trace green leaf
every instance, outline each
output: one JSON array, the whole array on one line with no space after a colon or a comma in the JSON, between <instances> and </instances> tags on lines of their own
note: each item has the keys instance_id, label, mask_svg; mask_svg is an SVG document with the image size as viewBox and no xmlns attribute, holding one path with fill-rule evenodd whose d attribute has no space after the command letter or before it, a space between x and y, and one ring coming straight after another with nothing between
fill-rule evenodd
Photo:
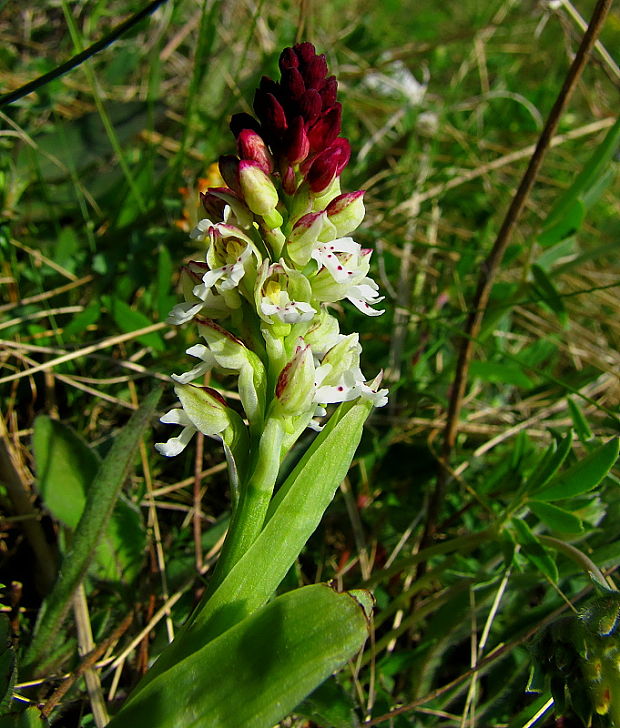
<instances>
[{"instance_id":1,"label":"green leaf","mask_svg":"<svg viewBox=\"0 0 620 728\"><path fill-rule=\"evenodd\" d=\"M119 497L107 527L96 549L96 574L99 579L114 581L122 581L126 584L133 582L138 575L143 558L146 536L142 516L138 508Z\"/></svg>"},{"instance_id":2,"label":"green leaf","mask_svg":"<svg viewBox=\"0 0 620 728\"><path fill-rule=\"evenodd\" d=\"M558 200L548 215L544 228L538 241L543 244L547 238L551 238L551 244L560 239L560 230L564 220L567 230L579 220L579 208L582 207L585 215L585 208L597 198L593 190L600 191L601 179L606 177L606 170L620 144L620 120L619 118L609 130L601 143L595 150L582 170L571 185ZM550 235L553 228L557 229L555 235ZM577 225L575 229L581 226Z\"/></svg>"},{"instance_id":3,"label":"green leaf","mask_svg":"<svg viewBox=\"0 0 620 728\"><path fill-rule=\"evenodd\" d=\"M597 486L613 466L618 456L620 439L612 439L591 452L582 459L563 472L556 476L540 491L536 493L537 500L551 501L569 498L588 492Z\"/></svg>"},{"instance_id":4,"label":"green leaf","mask_svg":"<svg viewBox=\"0 0 620 728\"><path fill-rule=\"evenodd\" d=\"M594 436L587 421L581 409L571 397L567 397L567 403L572 420L578 437L581 442L585 444L587 442Z\"/></svg>"},{"instance_id":5,"label":"green leaf","mask_svg":"<svg viewBox=\"0 0 620 728\"><path fill-rule=\"evenodd\" d=\"M162 245L159 248L157 268L156 292L157 310L161 321L165 319L176 301L176 297L171 292L171 287L173 268L170 252L166 246Z\"/></svg>"},{"instance_id":6,"label":"green leaf","mask_svg":"<svg viewBox=\"0 0 620 728\"><path fill-rule=\"evenodd\" d=\"M96 322L100 318L101 308L100 303L96 302L91 304L75 316L64 329L63 336L68 338L81 333Z\"/></svg>"},{"instance_id":7,"label":"green leaf","mask_svg":"<svg viewBox=\"0 0 620 728\"><path fill-rule=\"evenodd\" d=\"M41 717L40 710L35 706L30 706L24 711L17 713L8 714L0 717L0 728L44 728L49 725L47 720Z\"/></svg>"},{"instance_id":8,"label":"green leaf","mask_svg":"<svg viewBox=\"0 0 620 728\"><path fill-rule=\"evenodd\" d=\"M33 433L33 452L36 464L38 489L45 505L54 518L73 530L77 525L83 510L88 484L93 481L100 465L100 459L81 437L66 425L42 414L35 419Z\"/></svg>"},{"instance_id":9,"label":"green leaf","mask_svg":"<svg viewBox=\"0 0 620 728\"><path fill-rule=\"evenodd\" d=\"M572 430L571 430L562 438L554 439L537 465L524 486L524 492L534 493L543 488L559 469L570 451L572 443Z\"/></svg>"},{"instance_id":10,"label":"green leaf","mask_svg":"<svg viewBox=\"0 0 620 728\"><path fill-rule=\"evenodd\" d=\"M517 541L521 547L521 552L531 564L550 579L553 583L557 583L559 575L557 567L554 560L533 533L524 520L514 517L511 521Z\"/></svg>"},{"instance_id":11,"label":"green leaf","mask_svg":"<svg viewBox=\"0 0 620 728\"><path fill-rule=\"evenodd\" d=\"M155 679L124 706L110 724L110 728L133 728L146 725L161 728L270 728L294 709L298 703L332 673L344 665L362 646L369 633L366 611L350 593L338 593L326 585L318 584L305 587L285 594L245 619Z\"/></svg>"},{"instance_id":12,"label":"green leaf","mask_svg":"<svg viewBox=\"0 0 620 728\"><path fill-rule=\"evenodd\" d=\"M531 511L552 530L568 533L582 533L584 529L581 519L572 513L551 504L539 501L533 500L526 503Z\"/></svg>"},{"instance_id":13,"label":"green leaf","mask_svg":"<svg viewBox=\"0 0 620 728\"><path fill-rule=\"evenodd\" d=\"M351 728L359 723L355 710L355 703L351 697L338 683L333 677L324 682L316 689L301 703L295 709L295 713L308 719L318 726L325 728Z\"/></svg>"},{"instance_id":14,"label":"green leaf","mask_svg":"<svg viewBox=\"0 0 620 728\"><path fill-rule=\"evenodd\" d=\"M94 556L96 548L104 533L123 485L133 465L134 457L144 433L155 413L155 409L161 395L159 387L148 395L140 409L134 413L128 423L116 436L113 444L100 467L89 491L85 507L75 530L71 549L64 557L58 578L50 594L46 600L37 625L34 638L25 655L24 664L30 668L42 657L53 642L68 610L75 590L84 577Z\"/></svg>"},{"instance_id":15,"label":"green leaf","mask_svg":"<svg viewBox=\"0 0 620 728\"><path fill-rule=\"evenodd\" d=\"M81 437L65 424L43 415L36 418L33 433L33 451L37 468L39 492L47 509L53 517L72 531L76 528L85 507L89 490L100 466L100 459ZM98 577L103 579L132 581L141 560L145 539L140 512L120 499L116 504L114 512L97 548L95 556Z\"/></svg>"},{"instance_id":16,"label":"green leaf","mask_svg":"<svg viewBox=\"0 0 620 728\"><path fill-rule=\"evenodd\" d=\"M535 264L531 266L531 271L534 279L533 290L534 294L542 300L555 314L563 327L567 326L568 318L567 313L562 299L552 282L545 272L542 267Z\"/></svg>"},{"instance_id":17,"label":"green leaf","mask_svg":"<svg viewBox=\"0 0 620 728\"><path fill-rule=\"evenodd\" d=\"M586 215L586 209L584 203L579 200L572 200L564 206L562 218L551 224L548 221L544 229L538 237L538 242L545 247L552 246L563 241L571 236L581 228Z\"/></svg>"},{"instance_id":18,"label":"green leaf","mask_svg":"<svg viewBox=\"0 0 620 728\"><path fill-rule=\"evenodd\" d=\"M137 690L141 691L151 680L243 619L260 607L271 597L316 528L347 472L361 437L363 424L373 406L367 401L354 401L340 406L281 487L271 503L263 530L252 545L235 565L209 599L197 608L193 617L138 685Z\"/></svg>"},{"instance_id":19,"label":"green leaf","mask_svg":"<svg viewBox=\"0 0 620 728\"><path fill-rule=\"evenodd\" d=\"M123 331L129 333L152 325L154 322L142 313L133 309L123 301L106 295L103 299L105 304L109 309L117 326ZM157 331L137 336L138 341L145 346L151 347L156 351L164 351L165 347L163 340Z\"/></svg>"},{"instance_id":20,"label":"green leaf","mask_svg":"<svg viewBox=\"0 0 620 728\"><path fill-rule=\"evenodd\" d=\"M471 376L490 382L495 383L507 384L527 389L533 386L532 380L523 372L522 368L514 364L499 363L490 361L472 361L470 368Z\"/></svg>"}]
</instances>

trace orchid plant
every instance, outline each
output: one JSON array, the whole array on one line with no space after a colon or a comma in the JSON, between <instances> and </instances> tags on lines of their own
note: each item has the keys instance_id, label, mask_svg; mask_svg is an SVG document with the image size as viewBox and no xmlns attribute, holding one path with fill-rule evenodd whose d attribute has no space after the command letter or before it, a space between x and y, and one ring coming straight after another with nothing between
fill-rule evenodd
<instances>
[{"instance_id":1,"label":"orchid plant","mask_svg":"<svg viewBox=\"0 0 620 728\"><path fill-rule=\"evenodd\" d=\"M232 514L225 543L203 600L168 650L164 652L112 724L129 726L159 703L172 684L177 692L182 675L205 667L222 640L247 639L256 615L274 608L284 596L265 606L316 526L350 465L368 412L387 403L387 390L379 388L380 376L369 384L360 369L361 346L358 333L342 333L332 305L345 299L368 316L380 316L378 285L368 274L371 254L350 236L364 219L363 191L341 192L340 177L350 158L350 143L340 135L342 110L337 98L337 82L312 44L305 42L284 50L279 58L281 81L263 77L254 99L255 118L245 113L233 116L231 123L238 154L222 156L218 166L227 186L210 188L200 195L206 215L191 231L191 238L204 246L204 255L183 267L181 277L185 301L174 307L168 321L176 325L195 322L202 341L186 351L199 362L187 372L172 376L179 404L160 419L183 429L155 447L165 456L174 457L187 447L196 431L222 442L228 465L232 498ZM367 634L368 596L361 591L353 595L359 623L339 606L319 607L302 594L291 623L310 631L314 619L321 638L309 631L306 639L325 646L317 676L306 685L298 679L287 701L279 690L277 705L261 723L241 719L236 701L221 725L272 725L359 648ZM274 496L283 459L308 427L320 433ZM210 371L236 375L242 413L233 408L216 388L202 385L202 377ZM224 710L220 704L200 707L200 725L219 725L214 717ZM172 713L168 723L153 712L150 725L193 725L185 714ZM327 610L337 615L337 632L326 629ZM307 670L307 640L298 663ZM329 418L328 405L341 405ZM289 665L287 679L295 673Z\"/></svg>"}]
</instances>

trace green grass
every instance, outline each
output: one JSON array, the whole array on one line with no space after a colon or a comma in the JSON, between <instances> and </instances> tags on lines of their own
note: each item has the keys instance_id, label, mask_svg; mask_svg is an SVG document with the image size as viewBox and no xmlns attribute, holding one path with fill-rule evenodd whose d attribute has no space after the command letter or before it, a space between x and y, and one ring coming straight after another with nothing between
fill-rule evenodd
<instances>
[{"instance_id":1,"label":"green grass","mask_svg":"<svg viewBox=\"0 0 620 728\"><path fill-rule=\"evenodd\" d=\"M576 432L565 468L619 432L619 291L617 150L582 191L585 217L550 233L546 217L602 145L617 112L618 76L595 55L569 105L498 274L478 340L433 550L417 559L435 479L457 349L478 277L578 44L581 33L565 11L550 12L541 4L461 3L343 2L298 4L169 2L86 63L0 111L1 411L13 464L0 465L0 503L9 516L1 535L2 582L24 584L10 615L21 646L28 645L43 596L39 574L45 570L25 540L20 511L4 486L13 479L37 512L51 553L65 547L66 531L39 500L31 443L34 416L45 413L69 425L102 455L155 383L182 369L194 333L165 326L139 334L131 333L162 321L176 300L175 271L195 250L180 222L198 215L196 187L220 154L235 151L227 123L232 113L250 110L253 90L262 74L274 75L280 50L304 31L339 77L344 131L354 150L342 189L366 189L367 218L355 239L374 250L374 275L386 296L386 315L375 320L344 310L349 330L361 330L366 373L385 368L392 402L372 416L350 476L282 589L331 578L348 588L371 583L377 600L375 640L353 666L316 697L321 710L352 704L360 721L379 717L397 705L416 703L392 721L391 726L523 726L546 700L525 692L530 662L527 641L551 619L592 593L587 576L564 555L544 546L534 555L508 519L516 516L534 531L573 543L605 572L615 570L620 554L620 491L613 473L592 491L559 504L582 519L584 531L567 535L535 516L520 497L536 464L554 439ZM151 448L166 428L155 425L154 439L146 441L123 496L141 514L147 542L140 573L130 585L92 571L85 584L95 643L103 641L133 608L137 617L109 655L115 659L172 595L176 601L126 657L116 677L107 660L100 673L112 712L199 598L226 522L229 499L220 451L207 442L168 461ZM3 94L54 68L141 8L140 2L0 4L0 68ZM70 618L58 640L59 652L38 686L14 688L29 701L45 702L55 686L44 678L76 669L75 629ZM57 725L91 726L89 697L79 680L56 710ZM428 86L417 102L393 86L397 67ZM619 47L620 15L610 15L601 37L609 52ZM474 654L486 658L480 672L468 674ZM491 526L502 535L466 541ZM67 353L75 355L53 367L40 366ZM312 718L320 725L337 725L332 715ZM588 19L594 3L587 1L578 10ZM549 711L535 725L554 725ZM303 725L302 718L290 718L281 725ZM580 212L567 206L560 220ZM169 387L162 411L174 398Z\"/></svg>"}]
</instances>

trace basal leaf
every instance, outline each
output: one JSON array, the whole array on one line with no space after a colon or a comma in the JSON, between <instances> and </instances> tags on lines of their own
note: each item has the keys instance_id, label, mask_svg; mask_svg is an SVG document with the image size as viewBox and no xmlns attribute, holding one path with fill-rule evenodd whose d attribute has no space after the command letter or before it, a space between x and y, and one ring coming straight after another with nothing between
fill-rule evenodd
<instances>
[{"instance_id":1,"label":"basal leaf","mask_svg":"<svg viewBox=\"0 0 620 728\"><path fill-rule=\"evenodd\" d=\"M597 486L613 466L618 456L620 439L612 439L589 453L582 459L563 472L555 476L543 489L536 493L536 499L544 501L551 501L569 498L588 492Z\"/></svg>"},{"instance_id":2,"label":"basal leaf","mask_svg":"<svg viewBox=\"0 0 620 728\"><path fill-rule=\"evenodd\" d=\"M134 728L138 726L155 726L164 728L270 728L294 709L299 702L360 649L368 634L367 613L350 593L338 593L326 585L316 584L287 593L240 622L155 679L124 706L110 724L110 728Z\"/></svg>"}]
</instances>

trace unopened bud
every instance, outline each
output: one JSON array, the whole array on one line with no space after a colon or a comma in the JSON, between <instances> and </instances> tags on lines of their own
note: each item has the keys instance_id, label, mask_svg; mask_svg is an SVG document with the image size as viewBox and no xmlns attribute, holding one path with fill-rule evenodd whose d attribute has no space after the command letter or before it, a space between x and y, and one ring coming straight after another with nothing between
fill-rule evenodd
<instances>
[{"instance_id":1,"label":"unopened bud","mask_svg":"<svg viewBox=\"0 0 620 728\"><path fill-rule=\"evenodd\" d=\"M256 132L250 129L246 129L241 131L237 139L239 155L241 159L253 161L257 163L266 174L270 174L273 170L273 158L262 137Z\"/></svg>"},{"instance_id":2,"label":"unopened bud","mask_svg":"<svg viewBox=\"0 0 620 728\"><path fill-rule=\"evenodd\" d=\"M335 226L328 220L327 213L323 212L309 213L300 218L295 224L287 242L287 253L296 265L302 267L309 261L315 245L319 242L323 242L337 238Z\"/></svg>"},{"instance_id":3,"label":"unopened bud","mask_svg":"<svg viewBox=\"0 0 620 728\"><path fill-rule=\"evenodd\" d=\"M293 357L282 370L277 380L275 394L282 413L289 416L301 415L313 408L314 382L315 368L311 348L302 342L297 346Z\"/></svg>"},{"instance_id":4,"label":"unopened bud","mask_svg":"<svg viewBox=\"0 0 620 728\"><path fill-rule=\"evenodd\" d=\"M239 164L239 176L243 197L250 210L264 219L269 228L279 227L283 221L281 216L276 209L279 199L278 193L273 183L267 174L263 171L258 163L246 160L242 160Z\"/></svg>"},{"instance_id":5,"label":"unopened bud","mask_svg":"<svg viewBox=\"0 0 620 728\"><path fill-rule=\"evenodd\" d=\"M347 140L343 138L340 138L335 140L331 146L319 154L314 160L306 176L307 181L312 192L316 194L324 191L341 172L349 161L350 155L350 146Z\"/></svg>"},{"instance_id":6,"label":"unopened bud","mask_svg":"<svg viewBox=\"0 0 620 728\"><path fill-rule=\"evenodd\" d=\"M326 212L330 222L335 226L336 232L336 237L342 237L347 235L356 229L363 220L365 212L363 201L364 190L341 194L332 200L326 208Z\"/></svg>"},{"instance_id":7,"label":"unopened bud","mask_svg":"<svg viewBox=\"0 0 620 728\"><path fill-rule=\"evenodd\" d=\"M286 133L285 140L285 149L287 158L291 164L297 164L305 160L310 150L310 145L305 128L303 116L296 116Z\"/></svg>"},{"instance_id":8,"label":"unopened bud","mask_svg":"<svg viewBox=\"0 0 620 728\"><path fill-rule=\"evenodd\" d=\"M336 103L324 113L323 113L311 127L308 132L308 136L311 152L317 152L326 149L336 140L341 129L341 104Z\"/></svg>"}]
</instances>

